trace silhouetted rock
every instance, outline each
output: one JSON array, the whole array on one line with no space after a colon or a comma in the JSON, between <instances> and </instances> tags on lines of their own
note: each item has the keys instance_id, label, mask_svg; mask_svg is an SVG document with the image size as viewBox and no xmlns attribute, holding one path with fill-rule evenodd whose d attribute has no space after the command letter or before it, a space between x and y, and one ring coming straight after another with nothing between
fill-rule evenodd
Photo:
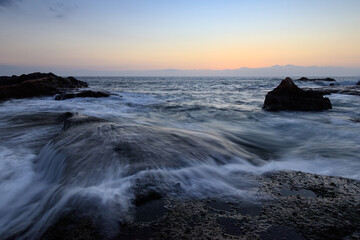
<instances>
[{"instance_id":1,"label":"silhouetted rock","mask_svg":"<svg viewBox=\"0 0 360 240\"><path fill-rule=\"evenodd\" d=\"M299 81L327 81L331 82L336 81L335 79L331 78L319 78L311 79L304 77L301 78L296 80Z\"/></svg>"},{"instance_id":2,"label":"silhouetted rock","mask_svg":"<svg viewBox=\"0 0 360 240\"><path fill-rule=\"evenodd\" d=\"M283 80L278 87L267 93L265 101L263 107L264 110L271 111L292 110L293 111L320 111L330 109L332 108L332 106L329 99L323 97L323 94L313 91L305 91L296 86L294 82L288 77Z\"/></svg>"},{"instance_id":3,"label":"silhouetted rock","mask_svg":"<svg viewBox=\"0 0 360 240\"><path fill-rule=\"evenodd\" d=\"M84 97L98 98L103 97L108 97L111 95L108 93L97 91L97 92L89 90L85 90L87 91L84 91L76 93L62 93L58 94L55 96L55 100L64 100L73 98Z\"/></svg>"},{"instance_id":4,"label":"silhouetted rock","mask_svg":"<svg viewBox=\"0 0 360 240\"><path fill-rule=\"evenodd\" d=\"M360 79L356 84L356 85L360 85Z\"/></svg>"},{"instance_id":5,"label":"silhouetted rock","mask_svg":"<svg viewBox=\"0 0 360 240\"><path fill-rule=\"evenodd\" d=\"M63 92L64 90L77 88L88 87L88 84L85 82L77 80L73 77L63 78L56 75L52 73L33 73L31 74L18 76L6 77L0 77L0 99L21 98L33 97L40 96L50 96L59 93Z\"/></svg>"}]
</instances>

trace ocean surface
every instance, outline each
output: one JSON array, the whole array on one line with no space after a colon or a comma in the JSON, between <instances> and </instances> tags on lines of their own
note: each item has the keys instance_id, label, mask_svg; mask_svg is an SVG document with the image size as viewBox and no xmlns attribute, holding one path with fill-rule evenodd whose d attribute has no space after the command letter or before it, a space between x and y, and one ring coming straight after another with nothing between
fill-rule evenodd
<instances>
[{"instance_id":1,"label":"ocean surface","mask_svg":"<svg viewBox=\"0 0 360 240\"><path fill-rule=\"evenodd\" d=\"M255 198L250 188L258 184L253 176L275 170L289 169L321 174L360 179L360 96L333 94L328 96L333 106L332 110L320 112L266 112L261 109L266 93L276 87L282 80L277 78L163 77L80 77L77 79L89 82L90 89L112 92L110 98L79 98L57 101L52 97L9 100L0 104L0 236L7 237L16 233L26 238L42 231L67 209L87 207L95 202L105 221L104 228L121 219L131 221L134 197L139 189L150 188L165 192L175 198L240 197L251 200ZM104 121L71 128L66 131L62 130L63 125L55 120L63 112L75 112L104 119ZM318 87L327 86L329 82L295 82L299 87ZM353 85L360 79L354 78L337 78L337 84Z\"/></svg>"}]
</instances>

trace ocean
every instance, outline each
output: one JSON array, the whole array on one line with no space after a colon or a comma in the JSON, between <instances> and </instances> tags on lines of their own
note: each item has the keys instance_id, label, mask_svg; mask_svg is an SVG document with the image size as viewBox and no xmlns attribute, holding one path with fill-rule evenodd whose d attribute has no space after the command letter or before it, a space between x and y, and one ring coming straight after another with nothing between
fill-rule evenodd
<instances>
[{"instance_id":1,"label":"ocean","mask_svg":"<svg viewBox=\"0 0 360 240\"><path fill-rule=\"evenodd\" d=\"M229 198L236 196L249 201L257 199L251 189L258 184L254 176L277 170L295 170L319 174L360 179L360 101L359 96L333 94L328 96L333 106L333 110L318 112L265 112L262 108L266 93L276 87L282 80L275 78L211 77L77 77L89 83L91 89L111 92L111 96L107 98L79 98L57 101L52 97L24 99L14 99L0 103L0 236L9 236L20 232L24 239L42 231L66 208L86 208L94 202L105 217L107 227L116 219L131 219L134 199L139 189L149 188L165 192L174 198L185 199L205 199L209 197ZM66 111L97 117L100 121L64 130L61 122L55 120ZM297 82L298 87L317 87L328 86L327 82ZM359 79L355 78L337 77L337 84L354 85Z\"/></svg>"}]
</instances>

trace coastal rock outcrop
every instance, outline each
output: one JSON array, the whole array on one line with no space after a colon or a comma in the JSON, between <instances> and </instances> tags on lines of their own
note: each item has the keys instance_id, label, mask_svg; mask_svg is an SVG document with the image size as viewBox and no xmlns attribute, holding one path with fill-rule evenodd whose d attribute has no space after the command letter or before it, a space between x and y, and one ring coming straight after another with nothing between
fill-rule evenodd
<instances>
[{"instance_id":1,"label":"coastal rock outcrop","mask_svg":"<svg viewBox=\"0 0 360 240\"><path fill-rule=\"evenodd\" d=\"M86 91L77 92L73 93L62 93L58 94L55 96L55 100L64 100L74 98L85 97L98 98L105 97L109 97L110 95L109 93L97 91L86 90Z\"/></svg>"},{"instance_id":2,"label":"coastal rock outcrop","mask_svg":"<svg viewBox=\"0 0 360 240\"><path fill-rule=\"evenodd\" d=\"M335 79L331 78L317 78L311 79L304 77L299 78L301 79L297 79L297 81L325 81L332 82L336 81Z\"/></svg>"},{"instance_id":3,"label":"coastal rock outcrop","mask_svg":"<svg viewBox=\"0 0 360 240\"><path fill-rule=\"evenodd\" d=\"M360 182L356 180L337 177L319 175L295 171L281 171L279 172L272 172L259 176L254 176L261 184L253 190L259 195L258 201L250 203L239 197L234 199L210 198L203 200L199 199L179 200L169 196L162 200L166 203L166 212L148 221L134 219L134 221L119 221L119 232L112 238L101 235L102 225L96 222L96 217L79 212L71 212L66 214L49 227L41 239L315 239L359 239L360 224L360 209L358 193L360 189ZM143 213L153 212L154 204L144 204L134 208L142 208ZM158 200L157 194L154 201Z\"/></svg>"},{"instance_id":4,"label":"coastal rock outcrop","mask_svg":"<svg viewBox=\"0 0 360 240\"><path fill-rule=\"evenodd\" d=\"M360 85L360 79L356 84L356 85Z\"/></svg>"},{"instance_id":5,"label":"coastal rock outcrop","mask_svg":"<svg viewBox=\"0 0 360 240\"><path fill-rule=\"evenodd\" d=\"M288 77L282 81L278 87L271 91L267 93L266 98L264 102L263 109L267 111L279 111L283 110L300 111L319 111L331 109L332 107L330 100L328 98L324 98L322 94L318 92L312 91L305 91L301 89L293 82L291 78Z\"/></svg>"},{"instance_id":6,"label":"coastal rock outcrop","mask_svg":"<svg viewBox=\"0 0 360 240\"><path fill-rule=\"evenodd\" d=\"M56 75L52 73L34 73L25 75L6 77L0 77L0 100L3 100L13 98L24 98L42 96L49 96L60 93L64 92L64 90L88 87L88 85L86 82L80 81L72 77L63 78Z\"/></svg>"}]
</instances>

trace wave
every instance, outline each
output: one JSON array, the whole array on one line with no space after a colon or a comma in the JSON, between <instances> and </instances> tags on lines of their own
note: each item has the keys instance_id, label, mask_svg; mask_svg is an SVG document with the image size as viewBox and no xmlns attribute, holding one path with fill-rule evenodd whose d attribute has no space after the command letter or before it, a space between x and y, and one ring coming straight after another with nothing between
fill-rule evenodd
<instances>
[{"instance_id":1,"label":"wave","mask_svg":"<svg viewBox=\"0 0 360 240\"><path fill-rule=\"evenodd\" d=\"M70 206L74 208L82 208L89 205L106 208L116 205L117 219L124 219L131 207L138 191L146 191L149 187L165 195L184 198L191 197L202 198L219 195L232 195L237 194L249 187L248 180L244 179L240 181L241 175L234 174L228 166L239 164L264 164L251 153L232 144L226 139L206 133L134 124L93 123L81 126L73 127L57 136L45 146L33 160L33 169L29 171L27 181L10 191L14 197L7 202L7 207L2 210L0 217L0 235L5 236L21 232L21 236L25 238L40 233L66 209Z\"/></svg>"},{"instance_id":2,"label":"wave","mask_svg":"<svg viewBox=\"0 0 360 240\"><path fill-rule=\"evenodd\" d=\"M91 215L109 231L116 231L119 221L132 221L134 217L134 204L140 196L152 191L164 196L183 199L217 197L226 198L241 197L249 201L257 201L253 188L258 185L257 176L268 171L288 169L360 179L360 175L356 170L360 168L358 144L359 140L358 123L349 120L358 117L357 110L360 106L353 96L330 95L334 110L324 113L268 113L260 110L263 97L269 88L277 84L272 82L254 83L250 81L243 82L235 80L230 84L219 83L220 88L215 81L203 82L192 80L182 85L180 77L179 81L150 81L143 83L139 81L115 84L117 80L104 83L105 89L122 94L104 99L71 99L59 102L49 98L39 98L2 102L0 108L0 132L4 136L0 141L0 195L0 235L5 238L14 236L25 239L41 233L67 211L75 210ZM73 126L66 131L61 131L62 125L53 120L64 111L71 111L106 119L102 121ZM219 87L222 91L214 91Z\"/></svg>"}]
</instances>

